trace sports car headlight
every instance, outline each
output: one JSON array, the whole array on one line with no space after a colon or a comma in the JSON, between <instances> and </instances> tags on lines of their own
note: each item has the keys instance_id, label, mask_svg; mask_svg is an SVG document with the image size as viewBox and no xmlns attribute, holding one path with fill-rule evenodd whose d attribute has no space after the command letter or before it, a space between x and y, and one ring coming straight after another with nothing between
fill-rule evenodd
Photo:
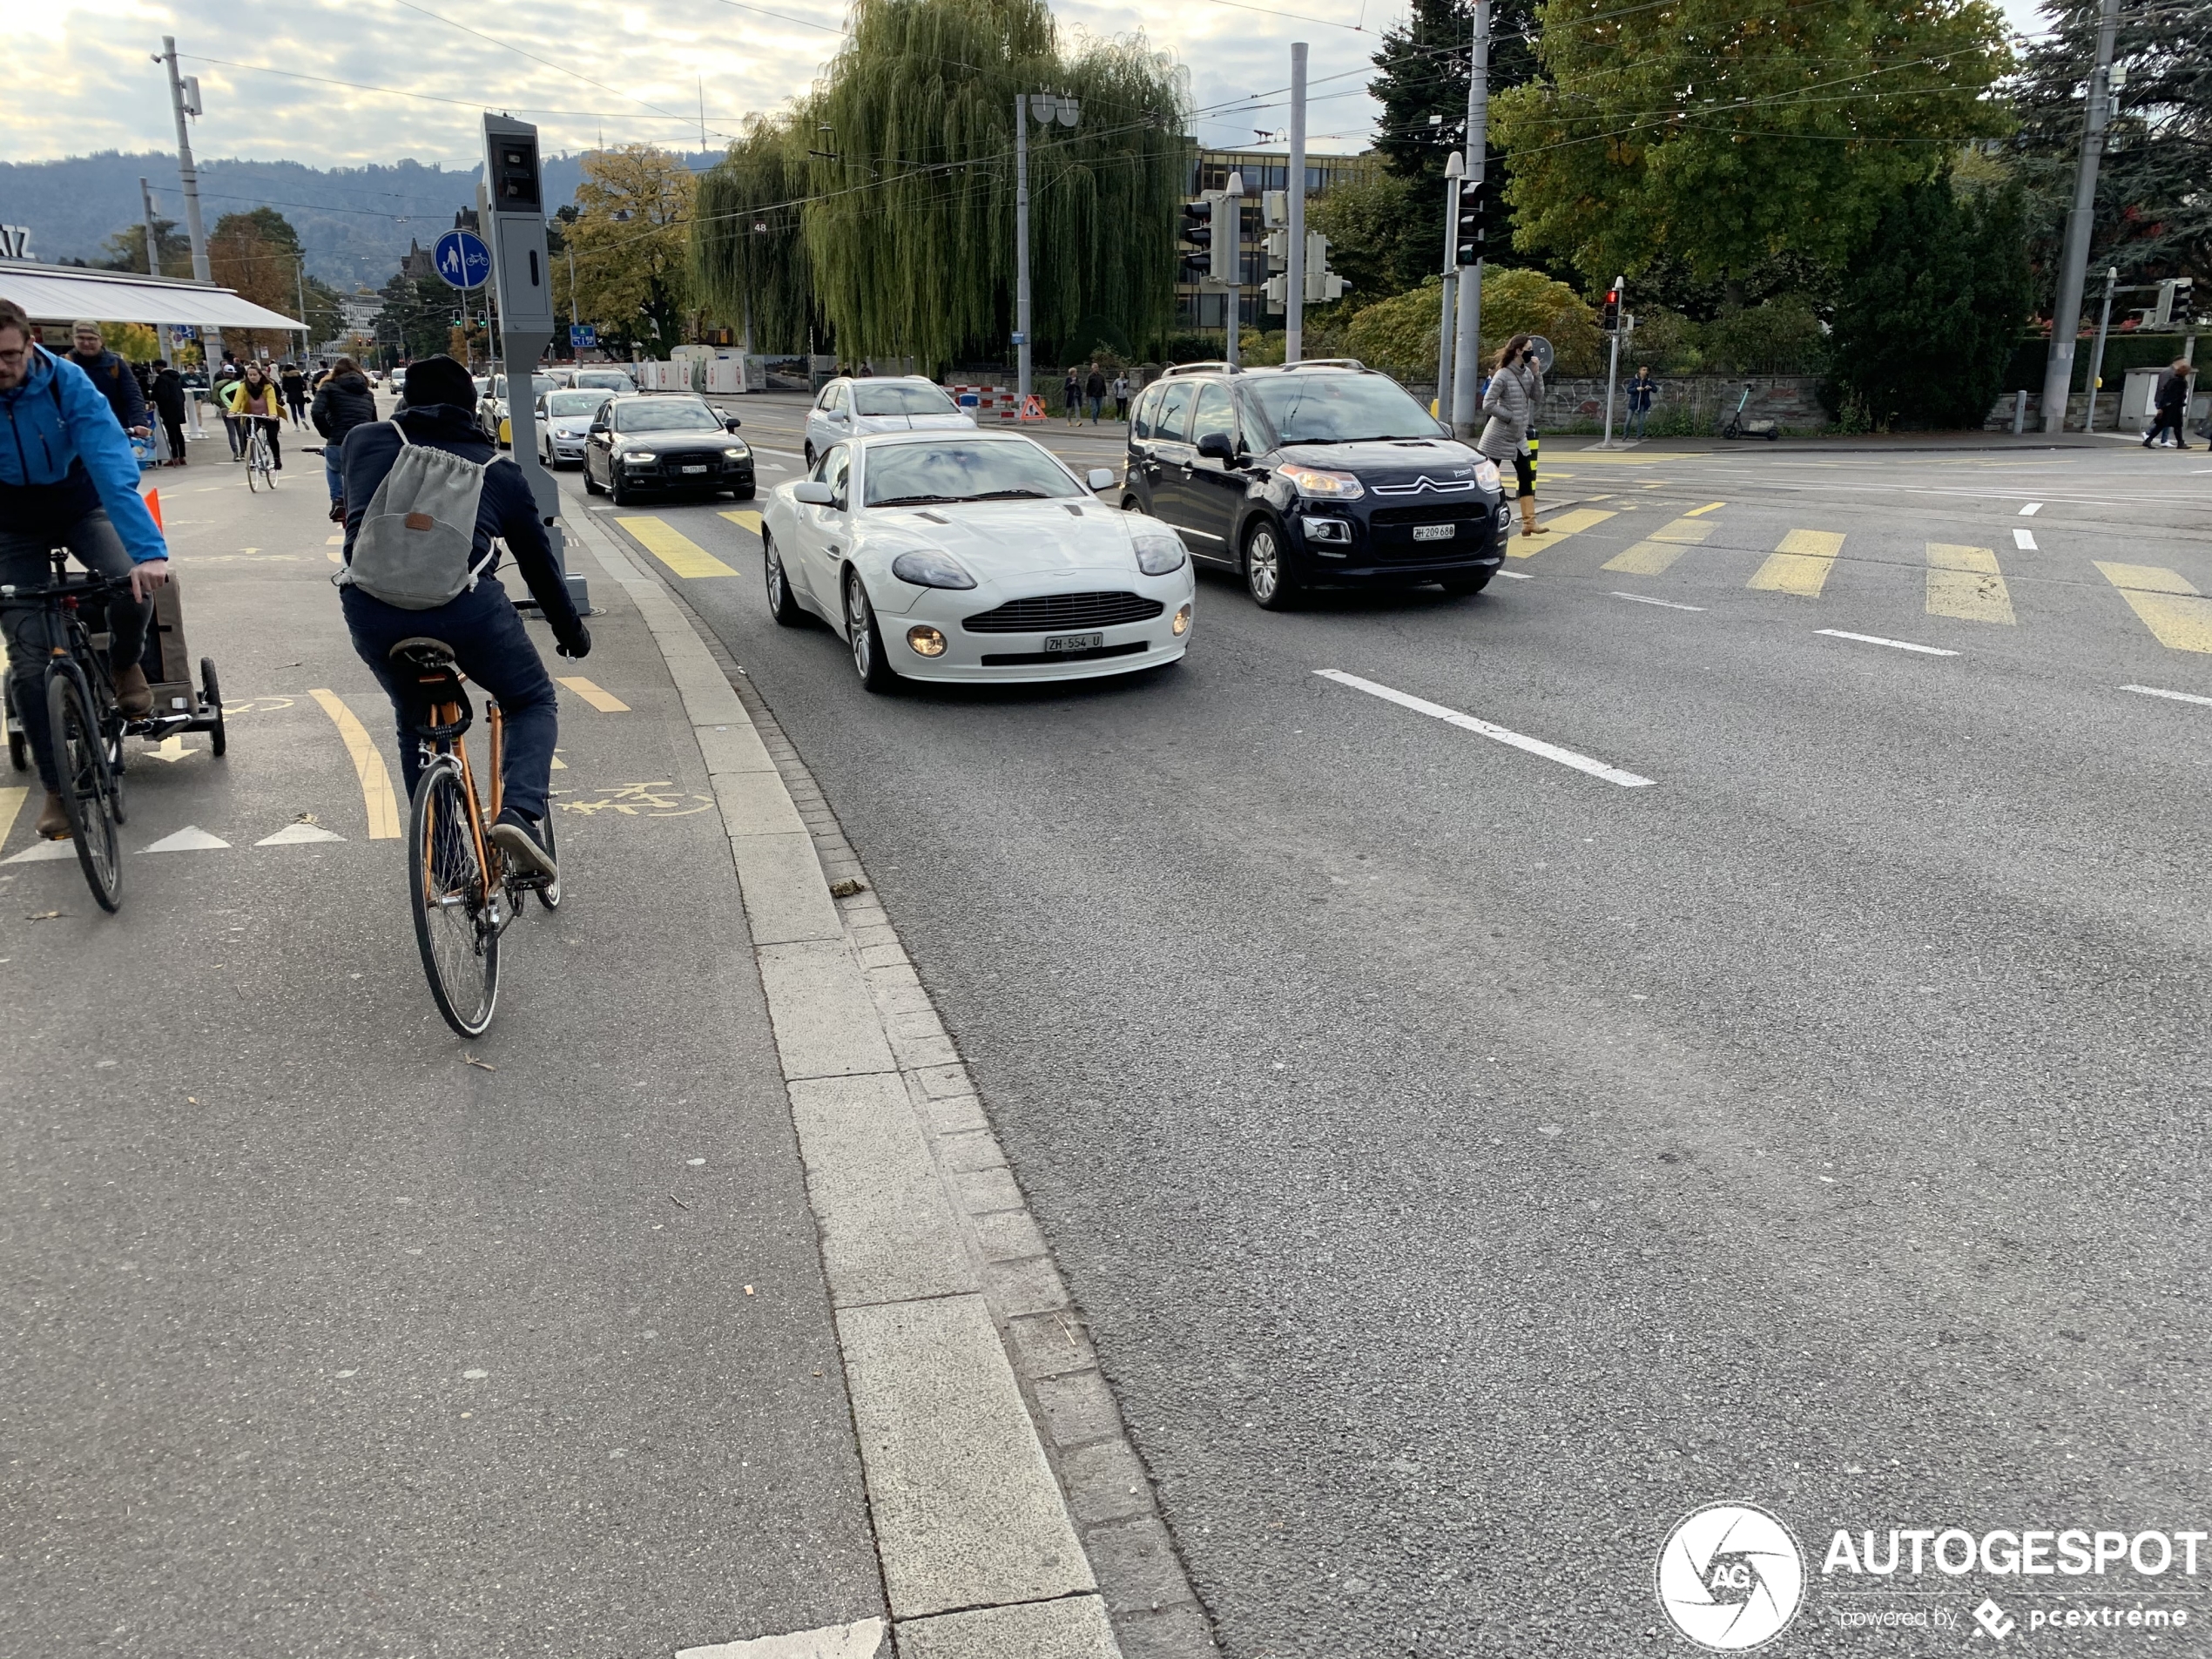
<instances>
[{"instance_id":1,"label":"sports car headlight","mask_svg":"<svg viewBox=\"0 0 2212 1659\"><path fill-rule=\"evenodd\" d=\"M1478 486L1485 491L1493 491L1501 489L1501 475L1496 462L1487 458L1484 458L1479 461L1474 469L1474 475Z\"/></svg>"},{"instance_id":2,"label":"sports car headlight","mask_svg":"<svg viewBox=\"0 0 2212 1659\"><path fill-rule=\"evenodd\" d=\"M748 457L750 453L749 449L742 444L736 444L725 448L723 453L726 459L743 459Z\"/></svg>"},{"instance_id":3,"label":"sports car headlight","mask_svg":"<svg viewBox=\"0 0 2212 1659\"><path fill-rule=\"evenodd\" d=\"M1164 575L1181 568L1187 556L1186 550L1177 536L1168 533L1151 531L1136 535L1133 538L1134 551L1141 571L1149 576Z\"/></svg>"},{"instance_id":4,"label":"sports car headlight","mask_svg":"<svg viewBox=\"0 0 2212 1659\"><path fill-rule=\"evenodd\" d=\"M1349 474L1325 471L1294 465L1285 465L1278 469L1278 475L1291 484L1303 496L1339 500L1357 499L1365 494L1364 487L1357 477Z\"/></svg>"},{"instance_id":5,"label":"sports car headlight","mask_svg":"<svg viewBox=\"0 0 2212 1659\"><path fill-rule=\"evenodd\" d=\"M898 555L892 562L893 573L901 580L918 586L943 589L963 590L976 587L975 580L950 556L938 550L914 550Z\"/></svg>"},{"instance_id":6,"label":"sports car headlight","mask_svg":"<svg viewBox=\"0 0 2212 1659\"><path fill-rule=\"evenodd\" d=\"M652 462L658 458L657 452L646 450L630 450L624 452L622 458L627 463L641 464Z\"/></svg>"}]
</instances>

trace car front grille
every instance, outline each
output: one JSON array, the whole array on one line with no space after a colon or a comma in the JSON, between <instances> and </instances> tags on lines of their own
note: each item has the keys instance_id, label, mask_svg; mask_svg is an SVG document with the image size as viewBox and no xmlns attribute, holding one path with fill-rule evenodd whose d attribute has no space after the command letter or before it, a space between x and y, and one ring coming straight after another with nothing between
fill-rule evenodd
<instances>
[{"instance_id":1,"label":"car front grille","mask_svg":"<svg viewBox=\"0 0 2212 1659\"><path fill-rule=\"evenodd\" d=\"M1378 509L1369 515L1369 523L1377 529L1439 523L1481 523L1488 522L1494 509L1487 501L1479 498L1472 501L1448 502L1436 498L1425 505Z\"/></svg>"},{"instance_id":2,"label":"car front grille","mask_svg":"<svg viewBox=\"0 0 2212 1659\"><path fill-rule=\"evenodd\" d=\"M1421 506L1379 509L1369 514L1369 556L1379 564L1458 564L1496 552L1492 528L1495 509L1487 500L1480 499L1448 502L1440 500ZM1417 525L1448 523L1457 526L1456 535L1447 541L1415 541L1413 533Z\"/></svg>"},{"instance_id":3,"label":"car front grille","mask_svg":"<svg viewBox=\"0 0 2212 1659\"><path fill-rule=\"evenodd\" d=\"M963 619L963 631L974 633L1028 633L1085 630L1148 621L1158 617L1164 611L1163 603L1130 592L1086 592L1043 596L1011 601L995 609Z\"/></svg>"}]
</instances>

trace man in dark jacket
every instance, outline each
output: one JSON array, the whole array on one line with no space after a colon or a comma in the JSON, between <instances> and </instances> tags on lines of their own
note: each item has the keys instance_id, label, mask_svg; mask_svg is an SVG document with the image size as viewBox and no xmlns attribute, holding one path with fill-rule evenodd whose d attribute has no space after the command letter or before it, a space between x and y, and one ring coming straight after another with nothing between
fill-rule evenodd
<instances>
[{"instance_id":1,"label":"man in dark jacket","mask_svg":"<svg viewBox=\"0 0 2212 1659\"><path fill-rule=\"evenodd\" d=\"M289 408L294 428L306 426L308 395L307 381L299 364L288 361L281 365L279 378L280 388Z\"/></svg>"},{"instance_id":2,"label":"man in dark jacket","mask_svg":"<svg viewBox=\"0 0 2212 1659\"><path fill-rule=\"evenodd\" d=\"M484 467L470 564L489 560L472 585L447 604L427 610L406 610L384 603L349 583L341 586L341 604L355 650L393 698L404 784L411 796L421 765L410 708L387 659L393 646L403 639L425 636L450 644L461 670L498 701L505 723L503 807L489 834L520 867L552 877L557 872L542 834L558 725L555 689L523 624L497 579L492 539L502 536L566 658L588 656L592 641L570 598L524 474L488 441L476 421L475 389L466 368L442 355L415 362L407 374L403 407L391 421L355 426L344 441L345 559L349 570L361 524L380 487L397 460L406 442L442 450Z\"/></svg>"},{"instance_id":3,"label":"man in dark jacket","mask_svg":"<svg viewBox=\"0 0 2212 1659\"><path fill-rule=\"evenodd\" d=\"M326 440L325 455L327 480L332 505L331 516L334 521L342 518L343 482L340 462L345 435L355 428L379 419L374 397L364 375L351 357L341 358L335 370L320 381L314 395L311 415L313 424Z\"/></svg>"},{"instance_id":4,"label":"man in dark jacket","mask_svg":"<svg viewBox=\"0 0 2212 1659\"><path fill-rule=\"evenodd\" d=\"M133 437L149 436L151 429L145 402L132 368L120 356L105 349L98 322L81 319L72 325L73 347L68 359L86 373L104 395L123 428Z\"/></svg>"},{"instance_id":5,"label":"man in dark jacket","mask_svg":"<svg viewBox=\"0 0 2212 1659\"><path fill-rule=\"evenodd\" d=\"M1088 403L1091 425L1099 425L1103 401L1107 393L1108 384L1098 363L1094 361L1090 363L1084 388L1084 395Z\"/></svg>"},{"instance_id":6,"label":"man in dark jacket","mask_svg":"<svg viewBox=\"0 0 2212 1659\"><path fill-rule=\"evenodd\" d=\"M2160 382L2154 396L2154 426L2143 435L2143 447L2149 448L2169 429L2175 445L2182 450L2188 450L2184 427L2194 366L2187 361L2176 359Z\"/></svg>"},{"instance_id":7,"label":"man in dark jacket","mask_svg":"<svg viewBox=\"0 0 2212 1659\"><path fill-rule=\"evenodd\" d=\"M161 421L171 456L166 464L179 467L186 463L185 429L186 416L186 398L181 375L165 361L157 359L153 364L154 373L152 387L152 400Z\"/></svg>"}]
</instances>

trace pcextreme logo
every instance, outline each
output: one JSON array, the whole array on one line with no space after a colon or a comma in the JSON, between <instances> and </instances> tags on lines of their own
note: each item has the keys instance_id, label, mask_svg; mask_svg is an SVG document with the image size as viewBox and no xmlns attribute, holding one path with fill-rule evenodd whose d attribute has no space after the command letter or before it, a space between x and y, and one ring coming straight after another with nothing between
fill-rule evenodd
<instances>
[{"instance_id":1,"label":"pcextreme logo","mask_svg":"<svg viewBox=\"0 0 2212 1659\"><path fill-rule=\"evenodd\" d=\"M1695 1510L1677 1522L1662 1544L1656 1575L1657 1598L1677 1630L1700 1646L1716 1652L1746 1652L1765 1645L1787 1629L1804 1602L1805 1568L1803 1553L1787 1527L1770 1513L1754 1506L1718 1502Z\"/></svg>"}]
</instances>

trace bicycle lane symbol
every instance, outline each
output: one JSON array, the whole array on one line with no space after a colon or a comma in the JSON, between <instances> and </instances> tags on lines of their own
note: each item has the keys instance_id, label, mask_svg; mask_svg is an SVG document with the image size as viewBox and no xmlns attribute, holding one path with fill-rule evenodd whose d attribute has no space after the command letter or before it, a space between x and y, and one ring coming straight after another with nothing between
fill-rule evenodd
<instances>
[{"instance_id":1,"label":"bicycle lane symbol","mask_svg":"<svg viewBox=\"0 0 2212 1659\"><path fill-rule=\"evenodd\" d=\"M678 791L669 780L600 786L594 798L557 800L554 803L561 811L595 818L610 812L623 817L670 818L692 815L707 810L714 805L712 797Z\"/></svg>"}]
</instances>

